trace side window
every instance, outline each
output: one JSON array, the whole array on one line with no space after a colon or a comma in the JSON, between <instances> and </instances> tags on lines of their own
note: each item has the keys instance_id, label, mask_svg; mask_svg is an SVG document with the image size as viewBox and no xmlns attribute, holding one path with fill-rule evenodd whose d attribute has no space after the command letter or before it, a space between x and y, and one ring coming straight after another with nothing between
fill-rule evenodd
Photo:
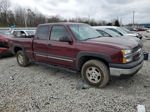
<instances>
[{"instance_id":1,"label":"side window","mask_svg":"<svg viewBox=\"0 0 150 112\"><path fill-rule=\"evenodd\" d=\"M101 30L97 30L105 37L111 37L109 34Z\"/></svg>"},{"instance_id":2,"label":"side window","mask_svg":"<svg viewBox=\"0 0 150 112\"><path fill-rule=\"evenodd\" d=\"M60 37L68 37L68 34L64 26L53 26L51 31L51 35L50 39L52 40L59 41Z\"/></svg>"},{"instance_id":3,"label":"side window","mask_svg":"<svg viewBox=\"0 0 150 112\"><path fill-rule=\"evenodd\" d=\"M26 35L24 31L20 31L21 35Z\"/></svg>"},{"instance_id":4,"label":"side window","mask_svg":"<svg viewBox=\"0 0 150 112\"><path fill-rule=\"evenodd\" d=\"M13 33L12 33L15 38L17 35L17 31L13 31Z\"/></svg>"},{"instance_id":5,"label":"side window","mask_svg":"<svg viewBox=\"0 0 150 112\"><path fill-rule=\"evenodd\" d=\"M37 34L38 39L41 40L46 40L48 36L48 31L49 33L48 29L49 31L49 26L47 25L43 26L38 27Z\"/></svg>"},{"instance_id":6,"label":"side window","mask_svg":"<svg viewBox=\"0 0 150 112\"><path fill-rule=\"evenodd\" d=\"M21 35L21 31L17 31L16 34L17 37L20 37Z\"/></svg>"}]
</instances>

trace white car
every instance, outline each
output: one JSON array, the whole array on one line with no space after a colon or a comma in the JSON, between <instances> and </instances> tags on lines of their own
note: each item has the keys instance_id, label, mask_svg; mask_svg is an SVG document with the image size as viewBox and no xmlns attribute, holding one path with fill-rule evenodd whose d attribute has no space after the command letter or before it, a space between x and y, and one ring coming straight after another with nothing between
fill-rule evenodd
<instances>
[{"instance_id":1,"label":"white car","mask_svg":"<svg viewBox=\"0 0 150 112\"><path fill-rule=\"evenodd\" d=\"M142 43L142 42L139 38L132 36L123 36L120 34L119 34L116 32L112 30L106 28L102 28L98 27L100 28L96 27L92 27L95 29L104 37L108 37L119 38L125 39L129 41L136 41L140 43L141 45Z\"/></svg>"},{"instance_id":2,"label":"white car","mask_svg":"<svg viewBox=\"0 0 150 112\"><path fill-rule=\"evenodd\" d=\"M147 29L147 32L150 33L150 29Z\"/></svg>"},{"instance_id":3,"label":"white car","mask_svg":"<svg viewBox=\"0 0 150 112\"><path fill-rule=\"evenodd\" d=\"M140 39L142 39L142 35L136 32L128 32L126 28L126 31L124 28L115 26L96 26L93 28L104 28L109 29L121 35L122 36L129 36L136 37Z\"/></svg>"},{"instance_id":4,"label":"white car","mask_svg":"<svg viewBox=\"0 0 150 112\"><path fill-rule=\"evenodd\" d=\"M35 30L12 30L11 33L14 37L26 36L35 35Z\"/></svg>"},{"instance_id":5,"label":"white car","mask_svg":"<svg viewBox=\"0 0 150 112\"><path fill-rule=\"evenodd\" d=\"M147 29L145 33L145 35L146 39L150 39L150 29Z\"/></svg>"}]
</instances>

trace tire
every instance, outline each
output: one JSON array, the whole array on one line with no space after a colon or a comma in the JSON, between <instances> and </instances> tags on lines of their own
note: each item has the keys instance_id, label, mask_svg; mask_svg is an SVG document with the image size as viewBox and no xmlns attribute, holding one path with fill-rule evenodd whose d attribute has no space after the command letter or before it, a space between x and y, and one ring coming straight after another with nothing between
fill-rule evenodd
<instances>
[{"instance_id":1,"label":"tire","mask_svg":"<svg viewBox=\"0 0 150 112\"><path fill-rule=\"evenodd\" d=\"M83 79L89 84L93 86L100 87L100 88L104 88L108 83L110 78L110 73L108 67L102 62L98 60L89 60L91 61L87 61L82 67L81 74Z\"/></svg>"},{"instance_id":2,"label":"tire","mask_svg":"<svg viewBox=\"0 0 150 112\"><path fill-rule=\"evenodd\" d=\"M20 66L25 67L28 65L29 65L29 60L27 56L25 55L23 51L18 51L16 55L17 61Z\"/></svg>"}]
</instances>

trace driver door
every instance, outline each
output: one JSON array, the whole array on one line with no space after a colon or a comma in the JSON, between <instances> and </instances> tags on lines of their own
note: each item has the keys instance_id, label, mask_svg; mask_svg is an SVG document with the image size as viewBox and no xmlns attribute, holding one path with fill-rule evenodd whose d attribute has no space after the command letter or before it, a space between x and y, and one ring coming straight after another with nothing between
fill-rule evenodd
<instances>
[{"instance_id":1,"label":"driver door","mask_svg":"<svg viewBox=\"0 0 150 112\"><path fill-rule=\"evenodd\" d=\"M61 25L53 25L51 29L50 40L48 42L48 57L50 62L56 65L61 65L67 67L71 67L69 66L73 67L75 64L74 65L75 59L75 47L73 43L72 41L72 43L60 41L61 36L62 37L69 38L71 40L72 40L70 36L69 37L69 32L65 26Z\"/></svg>"}]
</instances>

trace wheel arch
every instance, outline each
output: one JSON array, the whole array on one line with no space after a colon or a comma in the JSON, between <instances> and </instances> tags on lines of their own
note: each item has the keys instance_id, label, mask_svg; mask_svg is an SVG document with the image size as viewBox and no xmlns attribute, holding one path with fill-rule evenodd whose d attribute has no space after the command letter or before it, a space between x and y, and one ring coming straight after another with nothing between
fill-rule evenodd
<instances>
[{"instance_id":1,"label":"wheel arch","mask_svg":"<svg viewBox=\"0 0 150 112\"><path fill-rule=\"evenodd\" d=\"M108 56L104 54L89 52L80 52L77 56L76 63L76 67L78 71L80 71L84 63L90 60L94 59L102 61L105 65L106 64L107 67L109 67L109 62L110 64L111 60L110 56Z\"/></svg>"},{"instance_id":2,"label":"wheel arch","mask_svg":"<svg viewBox=\"0 0 150 112\"><path fill-rule=\"evenodd\" d=\"M24 51L24 48L23 47L19 45L15 45L13 48L13 54L15 54L19 51L21 50Z\"/></svg>"}]
</instances>

